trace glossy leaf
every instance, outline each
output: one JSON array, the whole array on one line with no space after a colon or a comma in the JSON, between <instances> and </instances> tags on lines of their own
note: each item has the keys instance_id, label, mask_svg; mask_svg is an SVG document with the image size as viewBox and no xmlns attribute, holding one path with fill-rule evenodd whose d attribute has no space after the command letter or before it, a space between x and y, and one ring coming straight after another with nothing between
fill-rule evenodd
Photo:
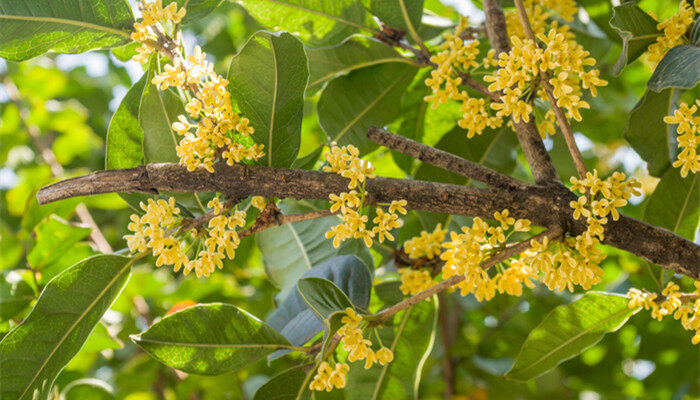
<instances>
[{"instance_id":1,"label":"glossy leaf","mask_svg":"<svg viewBox=\"0 0 700 400\"><path fill-rule=\"evenodd\" d=\"M173 122L177 121L177 116L185 114L184 107L180 98L171 90L160 90L154 85L150 83L152 79L163 66L156 56L152 56L146 79L146 83L141 97L138 120L144 134L143 141L144 163L175 162L179 161L176 150L179 140L176 133L171 126Z\"/></svg>"},{"instance_id":2,"label":"glossy leaf","mask_svg":"<svg viewBox=\"0 0 700 400\"><path fill-rule=\"evenodd\" d=\"M412 79L417 69L409 65L398 63L392 63L356 70L346 76L337 78L330 82L324 90L319 101L317 108L320 124L331 142L335 141L340 145L353 144L364 154L378 147L365 136L369 126L383 126L393 121L398 115L400 98Z\"/></svg>"},{"instance_id":3,"label":"glossy leaf","mask_svg":"<svg viewBox=\"0 0 700 400\"><path fill-rule=\"evenodd\" d=\"M24 280L20 280L10 283L3 279L0 283L0 320L8 320L27 308L35 296L33 289Z\"/></svg>"},{"instance_id":4,"label":"glossy leaf","mask_svg":"<svg viewBox=\"0 0 700 400\"><path fill-rule=\"evenodd\" d=\"M432 91L424 82L428 74L427 70L424 72L418 73L402 97L400 105L400 113L401 119L399 124L395 131L396 134L407 137L416 141L421 142L426 128L426 115L430 104L423 99ZM413 158L392 150L391 154L394 161L401 169L409 175L413 174L413 167L417 160Z\"/></svg>"},{"instance_id":5,"label":"glossy leaf","mask_svg":"<svg viewBox=\"0 0 700 400\"><path fill-rule=\"evenodd\" d=\"M336 311L341 311L347 308L352 308L352 304L346 295L335 285L330 281L326 279L314 277L300 279L297 284L298 291L307 304L319 319L323 320L327 318Z\"/></svg>"},{"instance_id":6,"label":"glossy leaf","mask_svg":"<svg viewBox=\"0 0 700 400\"><path fill-rule=\"evenodd\" d=\"M302 385L304 384L307 374L301 365L284 371L279 374L274 376L257 390L252 400L305 400L310 398L310 391L305 388L302 391Z\"/></svg>"},{"instance_id":7,"label":"glossy leaf","mask_svg":"<svg viewBox=\"0 0 700 400\"><path fill-rule=\"evenodd\" d=\"M122 0L64 0L59 6L49 1L21 0L0 0L0 57L15 61L23 61L50 51L61 53L81 53L92 49L119 46L131 41L129 33L133 28L134 18L128 3Z\"/></svg>"},{"instance_id":8,"label":"glossy leaf","mask_svg":"<svg viewBox=\"0 0 700 400\"><path fill-rule=\"evenodd\" d=\"M335 77L349 73L355 70L385 63L411 63L409 59L400 55L391 47L377 40L359 35L354 35L335 46L315 48L310 46L306 50L309 62L309 81L307 87L307 95L316 91L326 82Z\"/></svg>"},{"instance_id":9,"label":"glossy leaf","mask_svg":"<svg viewBox=\"0 0 700 400\"><path fill-rule=\"evenodd\" d=\"M315 46L335 44L356 32L372 30L373 25L369 15L358 0L336 0L332 1L322 0L238 0L253 17L266 27L285 30L293 33L305 42Z\"/></svg>"},{"instance_id":10,"label":"glossy leaf","mask_svg":"<svg viewBox=\"0 0 700 400\"><path fill-rule=\"evenodd\" d=\"M554 368L562 362L576 356L602 339L605 333L617 331L639 308L628 308L629 300L624 296L599 292L588 292L580 299L570 304L557 307L531 332L523 345L511 369L504 377L522 381L532 379Z\"/></svg>"},{"instance_id":11,"label":"glossy leaf","mask_svg":"<svg viewBox=\"0 0 700 400\"><path fill-rule=\"evenodd\" d=\"M54 215L52 215L36 226L34 230L35 239L35 243L27 257L27 261L30 266L35 269L40 270L50 265L57 260L65 253L71 250L71 247L85 238L90 234L91 229L72 225Z\"/></svg>"},{"instance_id":12,"label":"glossy leaf","mask_svg":"<svg viewBox=\"0 0 700 400\"><path fill-rule=\"evenodd\" d=\"M313 169L313 168L322 152L323 152L324 146L320 146L314 150L301 158L297 158L292 165L291 168L296 169Z\"/></svg>"},{"instance_id":13,"label":"glossy leaf","mask_svg":"<svg viewBox=\"0 0 700 400\"><path fill-rule=\"evenodd\" d=\"M254 130L253 137L256 142L263 144L266 156L259 162L264 165L278 167L288 167L292 165L299 151L304 93L308 78L308 70L306 57L302 43L288 32L275 33L263 32L257 33L248 41L243 49L232 59L228 74L229 88L233 97L241 109L241 114L249 119Z\"/></svg>"},{"instance_id":14,"label":"glossy leaf","mask_svg":"<svg viewBox=\"0 0 700 400\"><path fill-rule=\"evenodd\" d=\"M685 44L676 46L669 50L656 67L647 85L651 90L658 92L664 89L673 87L676 88L689 89L695 87L700 80L700 47L688 44Z\"/></svg>"},{"instance_id":15,"label":"glossy leaf","mask_svg":"<svg viewBox=\"0 0 700 400\"><path fill-rule=\"evenodd\" d=\"M423 14L423 0L362 0L369 11L384 23L392 28L406 32L416 32L420 28L421 22L421 18Z\"/></svg>"},{"instance_id":16,"label":"glossy leaf","mask_svg":"<svg viewBox=\"0 0 700 400\"><path fill-rule=\"evenodd\" d=\"M128 279L131 263L128 257L112 255L99 255L87 259L73 266L50 281L41 294L36 304L26 319L3 338L0 344L0 398L7 399L29 400L36 398L46 398L57 375L79 350L104 313L118 295Z\"/></svg>"},{"instance_id":17,"label":"glossy leaf","mask_svg":"<svg viewBox=\"0 0 700 400\"><path fill-rule=\"evenodd\" d=\"M695 239L696 234L700 220L700 181L699 174L689 173L686 178L680 177L680 169L671 167L664 174L653 193L650 197L644 212L644 221L667 229L692 241Z\"/></svg>"},{"instance_id":18,"label":"glossy leaf","mask_svg":"<svg viewBox=\"0 0 700 400\"><path fill-rule=\"evenodd\" d=\"M107 169L126 168L131 168L140 165L144 163L144 153L143 149L144 133L139 122L139 111L142 95L147 84L150 85L150 81L148 81L148 74L144 74L128 91L113 115L108 128L105 153Z\"/></svg>"},{"instance_id":19,"label":"glossy leaf","mask_svg":"<svg viewBox=\"0 0 700 400\"><path fill-rule=\"evenodd\" d=\"M377 329L383 344L391 349L394 354L394 360L384 366L376 365L368 370L363 369L360 361L352 365L348 374L345 400L411 399L418 399L418 389L424 364L434 344L437 318L436 301L432 299L418 304L396 314L387 324L385 328Z\"/></svg>"},{"instance_id":20,"label":"glossy leaf","mask_svg":"<svg viewBox=\"0 0 700 400\"><path fill-rule=\"evenodd\" d=\"M633 2L629 2L613 8L613 16L609 23L618 33L623 41L622 53L613 68L614 75L619 74L624 68L628 64L635 60L645 52L650 45L656 42L656 38L662 33L657 28L658 22Z\"/></svg>"},{"instance_id":21,"label":"glossy leaf","mask_svg":"<svg viewBox=\"0 0 700 400\"><path fill-rule=\"evenodd\" d=\"M312 277L323 278L331 282L345 294L351 303L360 308L366 308L369 303L372 280L368 268L355 256L338 256L329 259L315 266L301 278L308 278ZM294 345L301 345L307 342L315 335L323 329L321 318L317 318L304 300L298 290L294 290L279 303L279 307L268 319L269 325L280 331ZM326 311L332 308L327 306Z\"/></svg>"},{"instance_id":22,"label":"glossy leaf","mask_svg":"<svg viewBox=\"0 0 700 400\"><path fill-rule=\"evenodd\" d=\"M624 134L625 138L646 163L649 173L654 176L660 176L669 168L671 161L670 138L674 136L675 127L664 122L663 117L673 114L673 107L677 93L676 89L669 88L658 93L650 90L646 91L644 95L631 112Z\"/></svg>"},{"instance_id":23,"label":"glossy leaf","mask_svg":"<svg viewBox=\"0 0 700 400\"><path fill-rule=\"evenodd\" d=\"M135 343L159 361L174 368L190 373L204 375L216 375L242 368L249 365L279 348L290 345L288 341L276 331L248 313L232 305L217 303L193 306L167 316L155 323L147 330L131 338Z\"/></svg>"},{"instance_id":24,"label":"glossy leaf","mask_svg":"<svg viewBox=\"0 0 700 400\"><path fill-rule=\"evenodd\" d=\"M182 24L188 24L196 22L205 17L217 8L224 0L175 0L179 7L186 7L186 14L182 21ZM163 3L164 7L168 1L164 1Z\"/></svg>"}]
</instances>

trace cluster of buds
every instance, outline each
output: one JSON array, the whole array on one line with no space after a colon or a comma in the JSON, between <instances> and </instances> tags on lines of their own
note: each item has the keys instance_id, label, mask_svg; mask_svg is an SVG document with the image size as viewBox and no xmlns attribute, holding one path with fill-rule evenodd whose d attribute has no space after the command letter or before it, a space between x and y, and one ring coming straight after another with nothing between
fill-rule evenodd
<instances>
[{"instance_id":1,"label":"cluster of buds","mask_svg":"<svg viewBox=\"0 0 700 400\"><path fill-rule=\"evenodd\" d=\"M149 2L142 0L139 5L142 15L142 20L134 24L135 31L131 33L132 40L142 43L133 59L143 64L147 62L151 54L159 47L161 42L167 37L175 37L178 33L178 26L186 14L185 8L177 9L177 2L172 2L163 9L162 0L158 0Z\"/></svg>"},{"instance_id":2,"label":"cluster of buds","mask_svg":"<svg viewBox=\"0 0 700 400\"><path fill-rule=\"evenodd\" d=\"M655 66L664 56L668 50L676 46L687 42L685 35L689 28L694 22L696 18L696 14L700 14L700 0L695 0L694 6L691 6L687 0L682 0L679 5L679 9L677 13L671 17L659 23L656 27L664 34L657 36L656 43L649 46L647 50L648 59Z\"/></svg>"},{"instance_id":3,"label":"cluster of buds","mask_svg":"<svg viewBox=\"0 0 700 400\"><path fill-rule=\"evenodd\" d=\"M523 4L534 33L545 33L547 26L547 21L551 16L569 22L573 21L574 17L578 12L578 6L575 0L523 0ZM526 37L520 18L516 10L512 9L505 11L506 31L511 35L523 39Z\"/></svg>"},{"instance_id":4,"label":"cluster of buds","mask_svg":"<svg viewBox=\"0 0 700 400\"><path fill-rule=\"evenodd\" d=\"M682 177L687 177L689 170L696 174L700 169L700 155L697 151L697 148L700 143L700 116L694 116L700 105L700 100L696 100L696 104L689 107L686 103L681 103L673 115L664 117L664 122L668 124L677 124L676 130L678 134L677 141L678 148L681 150L677 157L678 159L672 163L674 168L681 168L680 173Z\"/></svg>"},{"instance_id":5,"label":"cluster of buds","mask_svg":"<svg viewBox=\"0 0 700 400\"><path fill-rule=\"evenodd\" d=\"M641 307L651 311L651 316L659 321L668 315L673 315L674 319L680 320L683 327L687 330L694 331L694 335L691 342L696 345L700 342L700 281L695 281L695 291L689 296L689 300L684 303L680 288L675 282L668 282L662 293L663 298L659 298L657 294L648 292L633 288L628 291L627 296L630 299L628 307L633 308Z\"/></svg>"},{"instance_id":6,"label":"cluster of buds","mask_svg":"<svg viewBox=\"0 0 700 400\"><path fill-rule=\"evenodd\" d=\"M362 239L367 247L371 247L375 235L380 243L387 239L393 242L394 238L390 230L403 226L403 223L398 214L406 214L405 206L408 203L404 200L395 200L388 204L388 212L384 211L379 205L376 209L377 216L371 221L376 225L370 229L368 225L369 217L362 212L365 202L366 193L365 188L366 180L375 177L373 165L367 161L360 158L358 149L351 145L339 147L333 142L329 152L324 155L328 165L323 168L324 171L336 173L350 180L348 184L349 191L338 194L330 194L328 198L332 201L331 212L339 212L343 222L333 227L325 235L328 239L333 238L333 244L337 249L343 241L351 238Z\"/></svg>"}]
</instances>

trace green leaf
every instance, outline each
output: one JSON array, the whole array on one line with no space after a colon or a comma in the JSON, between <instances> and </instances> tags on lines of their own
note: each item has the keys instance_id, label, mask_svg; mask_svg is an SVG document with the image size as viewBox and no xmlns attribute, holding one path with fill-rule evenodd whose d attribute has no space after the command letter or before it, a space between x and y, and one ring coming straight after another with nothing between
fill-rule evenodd
<instances>
[{"instance_id":1,"label":"green leaf","mask_svg":"<svg viewBox=\"0 0 700 400\"><path fill-rule=\"evenodd\" d=\"M50 51L61 53L81 53L92 49L119 46L130 41L129 32L133 30L134 18L128 3L123 0L63 0L59 6L50 1L20 0L0 0L0 57L13 61L23 61Z\"/></svg>"},{"instance_id":2,"label":"green leaf","mask_svg":"<svg viewBox=\"0 0 700 400\"><path fill-rule=\"evenodd\" d=\"M661 33L657 28L657 21L644 11L633 2L629 2L613 8L613 16L609 23L618 33L623 41L622 52L617 62L613 67L613 72L616 76L623 70L625 66L635 60L644 53L651 44L655 43L657 38Z\"/></svg>"},{"instance_id":3,"label":"green leaf","mask_svg":"<svg viewBox=\"0 0 700 400\"><path fill-rule=\"evenodd\" d=\"M150 82L162 66L156 54L151 59L144 89L141 97L138 120L144 134L143 139L143 154L145 163L171 162L180 162L176 150L179 140L176 133L171 126L173 122L177 121L177 116L185 114L184 107L180 98L172 90L160 90Z\"/></svg>"},{"instance_id":4,"label":"green leaf","mask_svg":"<svg viewBox=\"0 0 700 400\"><path fill-rule=\"evenodd\" d=\"M0 397L27 400L47 397L56 376L78 351L102 316L120 292L128 279L131 263L130 258L116 255L99 255L84 260L65 271L50 281L41 294L36 304L26 319L5 336L0 343Z\"/></svg>"},{"instance_id":5,"label":"green leaf","mask_svg":"<svg viewBox=\"0 0 700 400\"><path fill-rule=\"evenodd\" d=\"M352 304L346 295L334 284L330 281L326 279L314 277L300 279L297 284L298 290L304 300L319 319L324 320L337 311L341 311L347 308L352 308Z\"/></svg>"},{"instance_id":6,"label":"green leaf","mask_svg":"<svg viewBox=\"0 0 700 400\"><path fill-rule=\"evenodd\" d=\"M327 81L335 77L346 74L355 70L385 63L403 63L412 64L409 59L400 55L390 46L375 39L358 35L354 35L335 46L315 48L310 46L306 48L309 64L309 81L307 87L307 95L315 93Z\"/></svg>"},{"instance_id":7,"label":"green leaf","mask_svg":"<svg viewBox=\"0 0 700 400\"><path fill-rule=\"evenodd\" d=\"M285 224L259 232L256 236L256 240L261 253L268 277L273 285L281 289L281 297L287 296L296 286L297 280L314 266L339 254L343 249L352 245L357 239L348 240L340 249L335 249L330 240L325 239L324 234L333 226L338 224L340 220L336 215L322 218ZM278 205L284 214L293 214L309 212L320 209L307 201L300 201L284 200ZM368 249L362 245L361 250L351 253L365 259L364 255L369 255Z\"/></svg>"},{"instance_id":8,"label":"green leaf","mask_svg":"<svg viewBox=\"0 0 700 400\"><path fill-rule=\"evenodd\" d=\"M644 221L667 229L692 241L694 241L700 220L700 181L699 174L690 173L686 178L681 177L679 168L669 168L664 174L650 198L646 206L644 214Z\"/></svg>"},{"instance_id":9,"label":"green leaf","mask_svg":"<svg viewBox=\"0 0 700 400\"><path fill-rule=\"evenodd\" d=\"M60 395L60 400L82 400L86 399L95 400L109 400L114 399L114 391L112 387L104 381L90 378L74 380L66 386Z\"/></svg>"},{"instance_id":10,"label":"green leaf","mask_svg":"<svg viewBox=\"0 0 700 400\"><path fill-rule=\"evenodd\" d=\"M178 9L184 6L186 9L186 14L182 21L182 24L188 24L196 22L208 15L218 7L224 0L175 0L178 5ZM166 0L163 5L169 2Z\"/></svg>"},{"instance_id":11,"label":"green leaf","mask_svg":"<svg viewBox=\"0 0 700 400\"><path fill-rule=\"evenodd\" d=\"M365 136L369 126L383 126L392 122L398 115L400 98L416 72L417 68L401 63L391 63L356 70L345 76L332 80L323 91L317 107L319 122L330 141L335 141L340 145L353 144L364 154L378 147Z\"/></svg>"},{"instance_id":12,"label":"green leaf","mask_svg":"<svg viewBox=\"0 0 700 400\"><path fill-rule=\"evenodd\" d=\"M366 371L361 365L351 365L345 395L346 400L411 399L418 399L418 389L424 364L434 344L437 318L436 300L422 301L414 306L398 313L384 327L377 330L382 343L393 351L395 360L383 366L377 365Z\"/></svg>"},{"instance_id":13,"label":"green leaf","mask_svg":"<svg viewBox=\"0 0 700 400\"><path fill-rule=\"evenodd\" d=\"M654 176L660 176L669 168L671 161L670 138L674 136L675 126L664 123L663 118L673 113L673 107L677 93L676 89L670 88L657 93L648 89L644 95L631 112L624 133L624 137L647 164L648 172Z\"/></svg>"},{"instance_id":14,"label":"green leaf","mask_svg":"<svg viewBox=\"0 0 700 400\"><path fill-rule=\"evenodd\" d=\"M426 117L429 106L428 102L424 101L424 97L429 94L431 90L424 82L425 78L429 75L427 70L418 73L411 84L407 89L401 99L400 108L401 121L395 129L395 133L419 142L421 142L426 128ZM394 161L405 173L412 176L415 159L398 152L391 150L391 154Z\"/></svg>"},{"instance_id":15,"label":"green leaf","mask_svg":"<svg viewBox=\"0 0 700 400\"><path fill-rule=\"evenodd\" d=\"M324 0L238 0L253 17L266 27L290 31L306 43L316 46L335 44L358 31L373 31L371 18L359 1L351 0L335 0L331 2Z\"/></svg>"},{"instance_id":16,"label":"green leaf","mask_svg":"<svg viewBox=\"0 0 700 400\"><path fill-rule=\"evenodd\" d=\"M423 0L362 0L368 10L377 17L384 23L392 28L406 32L415 32L420 28L423 11Z\"/></svg>"},{"instance_id":17,"label":"green leaf","mask_svg":"<svg viewBox=\"0 0 700 400\"><path fill-rule=\"evenodd\" d=\"M131 336L133 341L157 360L171 367L190 373L204 375L217 375L245 367L265 356L282 347L289 346L289 342L278 332L246 312L232 305L217 303L189 307L165 317L140 334Z\"/></svg>"},{"instance_id":18,"label":"green leaf","mask_svg":"<svg viewBox=\"0 0 700 400\"><path fill-rule=\"evenodd\" d=\"M322 145L314 150L308 154L300 158L297 158L292 165L291 168L296 169L313 169L317 161L323 150L324 146Z\"/></svg>"},{"instance_id":19,"label":"green leaf","mask_svg":"<svg viewBox=\"0 0 700 400\"><path fill-rule=\"evenodd\" d=\"M299 151L303 110L304 92L308 78L307 60L302 43L287 32L273 33L262 31L252 36L245 46L232 60L228 71L229 87L233 98L239 105L242 115L248 118L255 131L253 135L255 141L264 145L266 156L259 161L264 165L278 167L288 167L292 165Z\"/></svg>"},{"instance_id":20,"label":"green leaf","mask_svg":"<svg viewBox=\"0 0 700 400\"><path fill-rule=\"evenodd\" d=\"M30 266L35 269L40 270L50 265L61 257L64 253L69 252L74 245L85 238L91 233L91 229L72 225L54 215L52 215L36 226L33 232L35 237L35 243L27 257L27 261Z\"/></svg>"},{"instance_id":21,"label":"green leaf","mask_svg":"<svg viewBox=\"0 0 700 400\"><path fill-rule=\"evenodd\" d=\"M20 280L11 283L3 279L0 283L0 320L8 320L27 308L35 296L33 289L24 280Z\"/></svg>"},{"instance_id":22,"label":"green leaf","mask_svg":"<svg viewBox=\"0 0 700 400\"><path fill-rule=\"evenodd\" d=\"M113 115L108 128L105 153L107 169L130 168L144 164L144 152L143 148L144 132L139 123L139 111L142 95L146 86L150 85L149 74L144 74L128 91Z\"/></svg>"},{"instance_id":23,"label":"green leaf","mask_svg":"<svg viewBox=\"0 0 700 400\"><path fill-rule=\"evenodd\" d=\"M110 50L115 57L119 60L125 62L131 60L134 56L138 54L137 49L141 46L141 42L132 42L122 46L115 47Z\"/></svg>"},{"instance_id":24,"label":"green leaf","mask_svg":"<svg viewBox=\"0 0 700 400\"><path fill-rule=\"evenodd\" d=\"M273 377L259 388L256 392L252 400L298 400L311 398L309 390L304 390L302 396L298 396L305 381L307 374L304 370L304 366L298 366L289 369Z\"/></svg>"},{"instance_id":25,"label":"green leaf","mask_svg":"<svg viewBox=\"0 0 700 400\"><path fill-rule=\"evenodd\" d=\"M564 361L576 356L602 339L605 333L617 331L626 321L629 317L637 312L640 308L628 308L629 300L624 296L599 292L588 292L580 299L570 304L557 307L548 315L539 326L532 330L519 352L511 369L504 377L521 381L532 379L552 369Z\"/></svg>"},{"instance_id":26,"label":"green leaf","mask_svg":"<svg viewBox=\"0 0 700 400\"><path fill-rule=\"evenodd\" d=\"M647 84L648 88L654 91L658 92L666 88L672 87L686 89L693 88L700 80L700 48L694 45L685 44L676 46L669 50L657 66Z\"/></svg>"},{"instance_id":27,"label":"green leaf","mask_svg":"<svg viewBox=\"0 0 700 400\"><path fill-rule=\"evenodd\" d=\"M368 270L361 260L353 256L338 256L326 260L307 272L302 278L322 278L331 282L345 294L350 303L365 310L369 303L372 279ZM288 295L279 303L279 307L268 319L269 325L278 330L295 345L303 345L324 328L322 320L325 316L316 317L298 289ZM322 309L326 316L333 307L327 306ZM338 304L343 304L347 305L344 301L338 300ZM335 294L341 298L340 294Z\"/></svg>"}]
</instances>

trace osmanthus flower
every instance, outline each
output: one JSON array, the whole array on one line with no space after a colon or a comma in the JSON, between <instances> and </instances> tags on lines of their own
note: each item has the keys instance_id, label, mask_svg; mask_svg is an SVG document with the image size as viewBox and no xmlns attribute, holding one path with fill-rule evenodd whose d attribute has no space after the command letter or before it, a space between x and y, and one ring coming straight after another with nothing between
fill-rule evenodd
<instances>
[{"instance_id":1,"label":"osmanthus flower","mask_svg":"<svg viewBox=\"0 0 700 400\"><path fill-rule=\"evenodd\" d=\"M678 159L672 163L674 168L681 168L680 175L686 178L689 172L696 173L700 170L700 155L697 150L700 140L700 116L694 116L700 105L700 100L696 100L696 104L690 106L686 103L682 102L672 115L664 117L664 122L668 124L677 124L676 130L678 134L677 140L678 146L681 150L678 155Z\"/></svg>"},{"instance_id":2,"label":"osmanthus flower","mask_svg":"<svg viewBox=\"0 0 700 400\"><path fill-rule=\"evenodd\" d=\"M685 34L695 20L696 14L700 14L700 0L695 0L693 6L686 0L680 2L678 12L671 17L661 22L657 25L657 29L664 33L661 35L657 36L656 42L648 47L647 51L648 59L655 67L664 56L668 50L680 44L686 43Z\"/></svg>"},{"instance_id":3,"label":"osmanthus flower","mask_svg":"<svg viewBox=\"0 0 700 400\"><path fill-rule=\"evenodd\" d=\"M650 310L651 316L657 320L661 320L668 315L673 315L674 319L679 320L684 329L694 331L694 335L690 341L695 345L700 344L700 281L694 281L695 290L691 295L690 300L683 301L682 299L679 285L669 281L661 293L662 297L655 293L651 293L634 288L629 289L627 296L630 300L628 304L630 308L642 307L646 310Z\"/></svg>"},{"instance_id":4,"label":"osmanthus flower","mask_svg":"<svg viewBox=\"0 0 700 400\"><path fill-rule=\"evenodd\" d=\"M432 278L429 272L425 270L417 270L409 268L400 268L398 271L400 275L400 283L401 281L400 289L404 295L414 295L423 291L431 287L436 283Z\"/></svg>"},{"instance_id":5,"label":"osmanthus flower","mask_svg":"<svg viewBox=\"0 0 700 400\"><path fill-rule=\"evenodd\" d=\"M404 242L403 248L410 258L417 259L424 257L431 259L441 254L442 250L442 243L445 239L447 233L447 229L443 229L441 224L437 224L436 228L432 232L422 231L419 236L410 239Z\"/></svg>"},{"instance_id":6,"label":"osmanthus flower","mask_svg":"<svg viewBox=\"0 0 700 400\"><path fill-rule=\"evenodd\" d=\"M317 372L309 386L311 390L318 391L332 391L332 389L337 388L341 389L345 387L346 383L346 377L349 370L349 365L342 363L336 363L334 369L328 362L324 361L318 365Z\"/></svg>"}]
</instances>

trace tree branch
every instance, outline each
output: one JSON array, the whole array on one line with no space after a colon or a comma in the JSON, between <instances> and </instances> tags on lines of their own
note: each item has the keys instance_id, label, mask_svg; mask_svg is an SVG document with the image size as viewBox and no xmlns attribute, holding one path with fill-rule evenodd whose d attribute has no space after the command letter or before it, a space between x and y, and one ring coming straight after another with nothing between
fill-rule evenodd
<instances>
[{"instance_id":1,"label":"tree branch","mask_svg":"<svg viewBox=\"0 0 700 400\"><path fill-rule=\"evenodd\" d=\"M243 198L253 195L269 197L328 200L329 194L346 191L349 180L336 174L318 171L285 169L256 166L216 164L214 174L200 168L190 173L185 166L174 163L163 163L124 169L100 171L81 177L73 178L44 187L36 194L40 204L77 196L117 192L137 192L156 193L160 191L187 192L220 192L232 197ZM406 199L408 208L432 212L492 218L494 213L507 208L515 218L526 218L540 226L559 226L572 235L580 234L587 229L585 222L574 220L568 203L578 197L560 183L543 186L529 185L509 190L477 188L423 181L377 177L368 180L366 188L369 204L388 203L393 200ZM698 279L700 275L700 246L667 230L621 215L620 220L606 223L604 243L632 253L679 273Z\"/></svg>"},{"instance_id":2,"label":"tree branch","mask_svg":"<svg viewBox=\"0 0 700 400\"><path fill-rule=\"evenodd\" d=\"M555 169L540 137L537 127L532 117L528 123L523 122L513 123L519 142L530 167L535 182L541 184L559 181L559 177ZM510 49L507 33L505 19L499 0L484 0L483 5L486 16L486 32L492 47L497 53L496 57L503 52L508 52Z\"/></svg>"},{"instance_id":3,"label":"tree branch","mask_svg":"<svg viewBox=\"0 0 700 400\"><path fill-rule=\"evenodd\" d=\"M587 171L586 165L581 153L576 144L574 139L573 132L567 119L560 107L557 104L554 94L554 90L550 80L549 74L545 71L540 70L539 74L549 102L556 117L558 125L563 135L577 171L581 179L585 178ZM535 43L537 42L524 6L521 0L515 0L515 3L519 17L524 29L526 36Z\"/></svg>"},{"instance_id":4,"label":"tree branch","mask_svg":"<svg viewBox=\"0 0 700 400\"><path fill-rule=\"evenodd\" d=\"M367 136L374 142L396 151L451 172L464 176L496 188L509 189L515 189L526 185L525 183L509 176L498 172L482 165L465 159L444 151L423 144L402 136L374 127L370 127Z\"/></svg>"}]
</instances>

